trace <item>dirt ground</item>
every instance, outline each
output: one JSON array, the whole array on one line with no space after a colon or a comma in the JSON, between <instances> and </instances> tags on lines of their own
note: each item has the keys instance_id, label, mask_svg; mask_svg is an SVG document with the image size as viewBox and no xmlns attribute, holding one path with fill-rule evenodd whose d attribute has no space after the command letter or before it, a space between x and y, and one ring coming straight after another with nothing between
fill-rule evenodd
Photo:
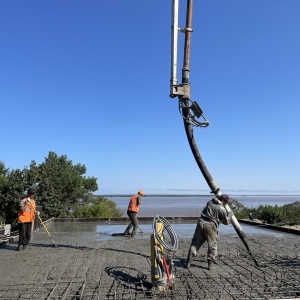
<instances>
[{"instance_id":1,"label":"dirt ground","mask_svg":"<svg viewBox=\"0 0 300 300\"><path fill-rule=\"evenodd\" d=\"M173 258L174 265L173 272L175 278L171 281L170 286L160 290L152 288L151 269L150 234L139 235L135 238L124 236L117 236L110 239L95 241L81 236L75 233L57 232L51 234L58 247L54 247L45 231L35 232L28 250L20 252L16 251L17 241L5 245L0 248L0 299L296 299L300 297L300 235L281 234L277 237L273 235L258 235L247 237L246 241L251 251L252 259L241 240L235 235L220 235L218 243L218 264L216 272L208 271L206 259L206 245L201 249L199 255L194 259L190 271L184 267L190 240L179 239L179 246L177 252L167 254Z\"/></svg>"}]
</instances>

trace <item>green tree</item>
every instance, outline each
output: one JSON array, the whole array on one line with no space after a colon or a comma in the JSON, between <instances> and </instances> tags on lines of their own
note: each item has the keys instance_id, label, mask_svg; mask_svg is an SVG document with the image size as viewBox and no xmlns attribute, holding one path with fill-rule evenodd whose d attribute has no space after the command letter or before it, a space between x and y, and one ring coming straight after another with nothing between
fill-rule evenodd
<instances>
[{"instance_id":1,"label":"green tree","mask_svg":"<svg viewBox=\"0 0 300 300\"><path fill-rule=\"evenodd\" d=\"M253 210L246 207L237 200L233 198L232 203L230 203L230 206L235 215L237 219L241 219L248 218L249 213Z\"/></svg>"},{"instance_id":2,"label":"green tree","mask_svg":"<svg viewBox=\"0 0 300 300\"><path fill-rule=\"evenodd\" d=\"M4 163L0 163L0 216L1 222L10 223L14 222L17 217L18 210L20 201L24 196L24 192L26 184L24 176L24 172L18 169L10 171L9 169L5 167Z\"/></svg>"},{"instance_id":3,"label":"green tree","mask_svg":"<svg viewBox=\"0 0 300 300\"><path fill-rule=\"evenodd\" d=\"M77 204L73 206L73 213L68 216L69 217L80 218L97 218L102 217L106 218L113 217L120 217L122 216L122 212L118 207L117 209L116 203L104 197L94 196L96 197L91 197L87 198L84 205L82 206Z\"/></svg>"},{"instance_id":4,"label":"green tree","mask_svg":"<svg viewBox=\"0 0 300 300\"><path fill-rule=\"evenodd\" d=\"M59 156L53 152L49 152L48 157L46 157L44 162L39 165L34 161L31 162L29 167L26 167L22 170L18 169L10 171L3 162L0 162L0 222L11 223L16 219L20 201L24 197L26 192L29 187L34 187L36 190L35 198L37 202L37 205L41 205L43 209L43 217L46 218L64 216L66 208L74 204L78 198L86 198L91 196L93 191L98 190L97 179L93 177L89 177L85 176L87 170L85 166L81 164L73 165L72 161L67 159L66 155Z\"/></svg>"},{"instance_id":5,"label":"green tree","mask_svg":"<svg viewBox=\"0 0 300 300\"><path fill-rule=\"evenodd\" d=\"M84 176L87 170L85 166L81 164L73 165L71 160L67 159L66 155L59 156L53 152L49 152L48 156L43 163L38 166L33 160L28 174L26 174L28 181L35 182L33 181L39 182L36 193L36 199L38 200L38 204L42 205L44 213L46 217L58 217L64 214L66 208L75 203L78 198L83 198L91 194L98 189L96 178Z\"/></svg>"},{"instance_id":6,"label":"green tree","mask_svg":"<svg viewBox=\"0 0 300 300\"><path fill-rule=\"evenodd\" d=\"M290 204L286 204L282 206L274 205L276 206L265 205L261 205L257 208L248 208L243 205L236 200L233 200L230 206L233 211L235 215L238 219L243 219L248 218L250 212L253 213L256 219L263 220L270 224L278 225L278 226L282 225L295 224L300 224L300 201L297 201Z\"/></svg>"},{"instance_id":7,"label":"green tree","mask_svg":"<svg viewBox=\"0 0 300 300\"><path fill-rule=\"evenodd\" d=\"M286 219L284 221L292 225L293 224L300 224L300 201L297 201L290 204L286 204L282 207L284 211Z\"/></svg>"},{"instance_id":8,"label":"green tree","mask_svg":"<svg viewBox=\"0 0 300 300\"><path fill-rule=\"evenodd\" d=\"M269 205L261 205L257 208L256 212L257 218L261 220L265 220L267 223L271 224L284 223L285 217L284 210L276 205L273 207Z\"/></svg>"},{"instance_id":9,"label":"green tree","mask_svg":"<svg viewBox=\"0 0 300 300\"><path fill-rule=\"evenodd\" d=\"M5 197L7 189L8 184L7 183L7 177L8 169L6 169L5 164L2 162L0 162L0 223L1 225L4 221L5 223L6 200L5 202L6 198Z\"/></svg>"}]
</instances>

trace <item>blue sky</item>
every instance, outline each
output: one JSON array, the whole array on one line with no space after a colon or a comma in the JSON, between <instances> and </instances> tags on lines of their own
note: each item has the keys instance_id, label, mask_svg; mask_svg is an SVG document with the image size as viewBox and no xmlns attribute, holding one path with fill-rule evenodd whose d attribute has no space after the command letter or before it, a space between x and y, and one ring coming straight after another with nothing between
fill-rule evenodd
<instances>
[{"instance_id":1,"label":"blue sky","mask_svg":"<svg viewBox=\"0 0 300 300\"><path fill-rule=\"evenodd\" d=\"M147 193L168 192L172 193L210 191L195 161L187 141L181 116L178 111L178 100L169 98L170 62L171 0L142 0L29 1L0 1L0 57L1 61L0 84L1 114L1 159L9 169L24 168L33 160L41 164L50 151L67 156L74 164L81 163L87 167L87 175L97 177L100 194L134 192L141 188ZM300 0L253 0L249 1L231 0L195 0L193 7L190 71L191 98L198 102L211 125L205 129L194 128L197 145L208 170L221 190L263 190L299 192L300 104L300 29ZM177 80L181 81L183 34L179 34ZM184 28L186 1L180 0L179 27Z\"/></svg>"}]
</instances>

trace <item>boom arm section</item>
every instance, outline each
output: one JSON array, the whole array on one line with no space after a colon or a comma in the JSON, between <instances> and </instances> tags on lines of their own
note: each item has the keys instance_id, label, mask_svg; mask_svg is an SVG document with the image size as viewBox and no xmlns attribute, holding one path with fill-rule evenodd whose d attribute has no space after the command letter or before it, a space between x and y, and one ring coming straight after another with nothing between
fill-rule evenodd
<instances>
[{"instance_id":1,"label":"boom arm section","mask_svg":"<svg viewBox=\"0 0 300 300\"><path fill-rule=\"evenodd\" d=\"M219 188L207 168L201 156L195 141L193 133L193 126L200 127L207 127L209 124L208 120L204 117L202 110L196 101L191 100L190 95L190 85L189 81L190 69L189 65L190 61L190 56L191 34L193 32L192 25L192 12L193 0L187 0L186 17L186 24L184 29L180 29L178 26L178 22L179 0L172 0L172 12L171 35L171 68L170 91L170 97L174 98L178 97L179 109L180 113L183 118L184 125L187 137L191 150L200 170L213 194L218 197L222 194ZM185 36L183 65L182 70L182 82L178 85L177 74L177 58L178 36L178 32L182 32ZM238 235L243 242L249 253L253 259L256 265L258 265L256 261L253 257L246 241L246 235L243 230L228 204L225 207L227 211L231 215L231 222ZM202 117L205 120L201 122L197 120Z\"/></svg>"}]
</instances>

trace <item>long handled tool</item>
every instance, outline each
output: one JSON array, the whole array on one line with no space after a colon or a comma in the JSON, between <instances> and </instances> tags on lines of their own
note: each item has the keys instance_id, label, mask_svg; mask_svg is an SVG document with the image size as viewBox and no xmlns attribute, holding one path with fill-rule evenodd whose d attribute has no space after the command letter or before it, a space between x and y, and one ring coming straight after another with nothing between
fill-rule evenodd
<instances>
[{"instance_id":1,"label":"long handled tool","mask_svg":"<svg viewBox=\"0 0 300 300\"><path fill-rule=\"evenodd\" d=\"M12 230L17 223L18 219L17 217L11 227L11 232Z\"/></svg>"},{"instance_id":2,"label":"long handled tool","mask_svg":"<svg viewBox=\"0 0 300 300\"><path fill-rule=\"evenodd\" d=\"M58 247L55 243L48 230L44 223L39 215L39 211L38 213L36 209L30 202L28 202L34 210L35 214L37 214L38 218L39 218L40 222L43 226L45 230L49 236L52 242L54 247Z\"/></svg>"},{"instance_id":3,"label":"long handled tool","mask_svg":"<svg viewBox=\"0 0 300 300\"><path fill-rule=\"evenodd\" d=\"M190 85L189 81L190 65L189 67L190 59L190 55L191 33L193 32L192 25L192 8L193 0L187 0L186 17L186 25L184 29L178 29L178 8L179 0L172 0L172 16L171 57L171 76L170 97L174 98L178 97L179 109L180 113L183 118L185 130L190 147L197 164L213 194L219 197L222 193L208 170L201 156L195 141L193 131L193 126L200 127L207 127L209 123L204 116L202 110L196 101L191 100L190 95ZM176 70L177 66L177 51L178 31L183 32L185 36L183 65L182 72L182 80L181 84L177 84ZM246 236L236 218L231 211L231 210L227 203L225 207L228 213L232 213L232 224L238 235L242 241L251 257L257 266L259 265L252 255L252 254L246 241ZM196 120L202 117L205 121L200 122Z\"/></svg>"},{"instance_id":4,"label":"long handled tool","mask_svg":"<svg viewBox=\"0 0 300 300\"><path fill-rule=\"evenodd\" d=\"M138 227L140 231L140 233L144 233L140 227L138 224Z\"/></svg>"}]
</instances>

